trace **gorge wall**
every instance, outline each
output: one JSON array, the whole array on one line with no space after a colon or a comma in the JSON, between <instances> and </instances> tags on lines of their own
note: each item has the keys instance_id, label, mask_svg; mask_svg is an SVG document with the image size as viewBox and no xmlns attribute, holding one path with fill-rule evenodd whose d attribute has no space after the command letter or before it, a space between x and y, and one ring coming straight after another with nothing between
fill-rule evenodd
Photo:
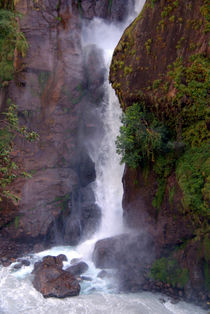
<instances>
[{"instance_id":1,"label":"gorge wall","mask_svg":"<svg viewBox=\"0 0 210 314\"><path fill-rule=\"evenodd\" d=\"M20 139L16 139L13 151L13 158L26 171L33 176L29 179L21 177L12 182L10 189L14 194L20 196L20 201L16 204L6 199L1 202L0 228L1 232L1 257L17 255L34 248L36 244L47 245L54 243L76 244L84 236L94 231L101 215L100 210L96 205L93 193L88 185L95 180L95 169L94 164L88 154L87 145L89 138L100 134L100 126L97 120L96 109L103 97L103 87L105 72L101 51L94 46L82 47L81 39L82 33L82 25L97 17L118 22L125 18L128 13L128 8L132 2L116 0L111 3L107 0L101 1L49 1L45 0L35 1L22 0L17 2L15 10L23 14L19 21L21 31L25 34L29 47L25 58L15 55L15 72L13 80L1 85L1 110L5 111L8 97L16 104L20 123L28 128L37 132L40 140L31 144Z\"/></svg>"},{"instance_id":2,"label":"gorge wall","mask_svg":"<svg viewBox=\"0 0 210 314\"><path fill-rule=\"evenodd\" d=\"M209 119L207 110L209 98L207 85L209 81L209 49L208 45L209 19L209 10L207 6L207 1L193 1L147 0L141 13L126 30L115 50L110 69L110 80L115 91L125 112L136 103L149 118L143 121L146 132L155 132L155 128L152 129L152 123L165 128L165 150L156 154L151 158L142 158L138 165L134 168L126 166L123 178L124 192L123 203L125 223L133 229L149 231L155 240L158 260L155 267L157 280L168 282L163 273L163 268L167 268L171 260L178 262L187 272L185 287L186 293L189 298L194 294L198 297L202 290L208 295L209 287L209 211L209 161L207 152L209 145ZM135 154L135 148L129 152L129 140L134 142L137 150L137 142L138 132L130 133L131 139L124 139L124 153L128 158Z\"/></svg>"}]
</instances>

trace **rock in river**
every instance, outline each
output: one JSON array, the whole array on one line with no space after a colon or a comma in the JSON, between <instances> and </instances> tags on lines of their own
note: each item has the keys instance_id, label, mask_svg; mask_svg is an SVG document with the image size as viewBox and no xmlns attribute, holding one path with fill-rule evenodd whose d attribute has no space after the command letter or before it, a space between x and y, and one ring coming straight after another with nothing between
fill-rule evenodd
<instances>
[{"instance_id":1,"label":"rock in river","mask_svg":"<svg viewBox=\"0 0 210 314\"><path fill-rule=\"evenodd\" d=\"M80 291L80 286L78 281L73 274L62 269L62 262L59 258L52 256L45 256L41 262L35 263L33 273L34 274L33 285L35 289L42 293L45 298L49 297L66 298L64 297L74 296L78 295Z\"/></svg>"}]
</instances>

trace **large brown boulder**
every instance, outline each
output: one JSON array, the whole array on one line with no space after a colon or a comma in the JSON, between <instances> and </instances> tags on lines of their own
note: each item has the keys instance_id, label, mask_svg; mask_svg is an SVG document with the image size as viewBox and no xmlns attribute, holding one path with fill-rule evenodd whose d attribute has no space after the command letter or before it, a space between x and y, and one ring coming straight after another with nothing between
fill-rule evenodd
<instances>
[{"instance_id":1,"label":"large brown boulder","mask_svg":"<svg viewBox=\"0 0 210 314\"><path fill-rule=\"evenodd\" d=\"M33 273L34 274L33 285L35 289L42 293L45 298L50 297L54 297L61 298L78 295L80 291L80 286L78 280L70 273L66 271L62 270L62 259L59 258L59 255L57 258L53 256L45 256L41 262L35 263Z\"/></svg>"}]
</instances>

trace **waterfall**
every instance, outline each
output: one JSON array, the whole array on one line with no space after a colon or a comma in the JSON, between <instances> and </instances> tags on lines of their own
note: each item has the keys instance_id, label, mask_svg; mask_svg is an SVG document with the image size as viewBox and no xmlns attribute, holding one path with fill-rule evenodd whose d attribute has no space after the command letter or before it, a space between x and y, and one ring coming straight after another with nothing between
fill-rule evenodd
<instances>
[{"instance_id":1,"label":"waterfall","mask_svg":"<svg viewBox=\"0 0 210 314\"><path fill-rule=\"evenodd\" d=\"M98 18L93 19L83 30L83 47L90 45L94 45L103 51L104 59L107 70L107 79L104 85L106 91L102 102L97 109L97 116L101 122L101 130L100 135L87 143L87 148L92 159L95 163L96 173L96 181L92 184L95 195L97 205L101 208L102 214L102 219L100 227L94 235L76 247L66 246L54 247L50 249L36 254L25 256L24 259L28 259L31 264L29 267L24 266L19 270L14 270L14 265L0 268L0 314L44 314L49 312L52 314L62 313L66 314L70 313L105 314L109 313L116 314L135 314L139 313L144 314L173 314L204 314L206 312L195 306L182 302L176 304L172 304L168 297L147 292L132 294L118 294L115 285L111 279L103 279L96 277L100 270L95 268L91 260L91 255L95 242L99 239L121 233L124 229L122 219L122 205L121 205L123 189L121 180L124 166L120 164L120 158L116 153L115 140L120 128L120 123L121 109L117 98L108 81L108 75L109 67L113 51L118 42L123 31L130 22L143 6L145 0L136 0L135 5L136 13L129 17L125 23L116 24L112 23L109 24ZM67 298L63 300L52 298L48 299L44 299L41 294L34 289L31 282L31 273L34 263L47 255L57 255L60 254L66 254L68 261L64 262L64 268L68 267L72 258L80 258L88 263L89 269L85 275L91 277L91 281L81 283L81 295L75 298ZM165 300L165 304L160 300L160 297Z\"/></svg>"},{"instance_id":2,"label":"waterfall","mask_svg":"<svg viewBox=\"0 0 210 314\"><path fill-rule=\"evenodd\" d=\"M100 208L102 212L102 219L100 227L97 233L94 237L96 239L102 238L122 232L122 207L121 205L123 189L121 180L123 172L123 165L120 165L120 157L116 154L115 141L119 131L121 111L118 100L111 86L108 82L108 77L109 67L113 50L117 43L120 37L121 30L119 26L112 25L108 25L100 19L95 18L91 23L89 29L84 32L84 45L94 44L102 50L105 61L107 78L104 84L105 95L100 107L98 118L101 122L103 131L99 140L94 138L93 142L90 145L89 153L95 163L96 173L96 181L93 185L93 189L95 194L97 204ZM111 28L111 36L107 36L110 32L109 28Z\"/></svg>"},{"instance_id":3,"label":"waterfall","mask_svg":"<svg viewBox=\"0 0 210 314\"><path fill-rule=\"evenodd\" d=\"M99 110L98 118L101 122L103 133L99 140L96 138L89 142L87 149L91 157L95 164L96 170L96 181L93 185L96 201L102 212L102 219L100 227L92 239L86 241L80 248L85 247L86 254L88 252L87 245L89 242L89 254L95 242L100 239L122 233L126 229L123 227L122 214L122 199L123 193L122 178L124 166L120 164L120 157L116 152L115 141L121 125L120 118L122 113L118 99L108 80L109 69L113 52L124 30L140 11L146 0L136 0L134 8L127 20L121 23L108 23L100 18L95 18L89 23L83 27L83 38L82 42L84 48L90 45L94 45L102 51L106 68L106 82L104 83L105 95Z\"/></svg>"}]
</instances>

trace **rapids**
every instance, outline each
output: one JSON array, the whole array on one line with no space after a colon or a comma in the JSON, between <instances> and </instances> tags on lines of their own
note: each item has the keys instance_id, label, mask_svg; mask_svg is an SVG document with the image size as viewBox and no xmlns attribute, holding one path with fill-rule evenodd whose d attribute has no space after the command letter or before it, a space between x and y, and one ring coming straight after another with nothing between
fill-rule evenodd
<instances>
[{"instance_id":1,"label":"rapids","mask_svg":"<svg viewBox=\"0 0 210 314\"><path fill-rule=\"evenodd\" d=\"M48 314L46 313L56 314L60 313L67 314L107 314L173 314L203 314L208 313L196 306L182 302L176 304L172 304L168 297L160 294L154 294L147 292L127 294L122 293L118 294L114 283L110 280L102 280L96 276L101 271L95 268L92 262L88 260L89 268L85 275L92 278L92 281L83 281L81 284L81 294L76 297L61 299L52 298L46 299L34 288L31 282L31 277L30 272L32 271L34 263L47 255L52 255L65 254L69 260L64 263L64 268L68 266L72 258L78 258L82 257L80 250L80 246L76 247L60 246L32 255L23 257L31 262L31 266L24 266L19 270L13 270L14 264L0 269L0 314Z\"/></svg>"}]
</instances>

